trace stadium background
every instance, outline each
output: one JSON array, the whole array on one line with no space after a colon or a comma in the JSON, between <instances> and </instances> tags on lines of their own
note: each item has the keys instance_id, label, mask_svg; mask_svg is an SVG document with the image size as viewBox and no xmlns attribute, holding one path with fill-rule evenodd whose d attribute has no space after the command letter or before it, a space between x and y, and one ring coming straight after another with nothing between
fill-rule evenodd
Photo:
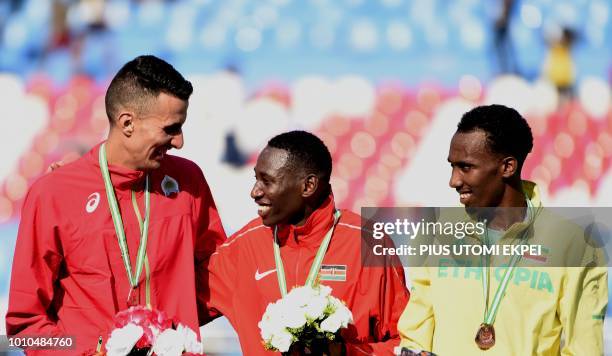
<instances>
[{"instance_id":1,"label":"stadium background","mask_svg":"<svg viewBox=\"0 0 612 356\"><path fill-rule=\"evenodd\" d=\"M505 4L504 0L264 0L260 1L162 0L2 0L0 4L0 149L0 333L5 334L4 318L12 258L21 204L29 186L54 160L71 160L105 137L107 124L102 97L109 80L122 64L138 55L149 53L164 57L191 80L195 87L185 128L185 148L175 153L196 161L204 170L229 235L255 215L256 209L249 196L254 158L270 136L289 129L308 129L323 137L334 158L333 188L339 206L359 211L361 206L424 205L457 206L458 196L447 184L450 172L446 159L449 139L461 114L479 103L501 103L515 107L530 121L536 142L523 174L541 185L546 206L612 206L612 119L610 84L612 73L612 27L610 17L612 4L606 0L512 0L505 33L499 26ZM204 329L210 354L240 354L230 324L221 319ZM606 353L612 355L611 307L606 320ZM573 42L559 43L564 30L571 30ZM572 86L571 94L556 89L564 79ZM572 57L555 56L560 45Z\"/></svg>"}]
</instances>

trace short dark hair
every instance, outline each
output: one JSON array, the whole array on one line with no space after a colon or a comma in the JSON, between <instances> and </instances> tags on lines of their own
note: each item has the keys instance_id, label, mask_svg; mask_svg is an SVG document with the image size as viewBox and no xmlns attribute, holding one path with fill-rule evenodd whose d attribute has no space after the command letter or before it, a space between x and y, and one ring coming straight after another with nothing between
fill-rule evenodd
<instances>
[{"instance_id":1,"label":"short dark hair","mask_svg":"<svg viewBox=\"0 0 612 356\"><path fill-rule=\"evenodd\" d=\"M146 106L148 99L155 98L162 92L186 101L188 100L193 91L192 84L188 81L171 65L165 61L152 55L142 55L132 60L124 65L113 78L106 92L105 101L106 110L108 118L112 125L115 117L122 106L133 108L137 110L143 110Z\"/></svg>"},{"instance_id":2,"label":"short dark hair","mask_svg":"<svg viewBox=\"0 0 612 356\"><path fill-rule=\"evenodd\" d=\"M517 159L521 168L527 156L531 151L533 147L533 138L531 128L525 119L514 109L502 105L494 104L496 105L481 106L474 108L463 115L458 125L457 132L471 132L477 130L481 130L485 132L488 146L492 152L507 155L511 155Z\"/></svg>"},{"instance_id":3,"label":"short dark hair","mask_svg":"<svg viewBox=\"0 0 612 356\"><path fill-rule=\"evenodd\" d=\"M332 160L330 152L321 139L311 133L304 131L290 131L276 136L269 140L267 146L287 151L289 155L288 162L289 168L299 170L306 174L314 174L327 183L329 182L332 170Z\"/></svg>"}]
</instances>

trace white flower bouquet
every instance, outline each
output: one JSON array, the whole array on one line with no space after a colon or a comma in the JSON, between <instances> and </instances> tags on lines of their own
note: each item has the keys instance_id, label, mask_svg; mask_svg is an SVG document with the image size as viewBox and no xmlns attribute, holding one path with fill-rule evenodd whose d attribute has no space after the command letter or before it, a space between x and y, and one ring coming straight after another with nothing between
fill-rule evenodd
<instances>
[{"instance_id":1,"label":"white flower bouquet","mask_svg":"<svg viewBox=\"0 0 612 356\"><path fill-rule=\"evenodd\" d=\"M258 324L265 348L272 351L289 352L291 348L307 348L311 350L326 346L330 342L338 341L340 337L340 329L345 328L353 321L351 312L342 301L332 296L330 287L323 285L317 285L313 287L307 286L293 288L286 296L268 305L262 319Z\"/></svg>"},{"instance_id":2,"label":"white flower bouquet","mask_svg":"<svg viewBox=\"0 0 612 356\"><path fill-rule=\"evenodd\" d=\"M103 350L96 351L90 350L86 351L83 355L108 356L145 355L172 356L203 355L203 344L198 341L196 333L188 327L184 325L166 317L165 313L140 306L134 306L117 314L114 319L114 327Z\"/></svg>"}]
</instances>

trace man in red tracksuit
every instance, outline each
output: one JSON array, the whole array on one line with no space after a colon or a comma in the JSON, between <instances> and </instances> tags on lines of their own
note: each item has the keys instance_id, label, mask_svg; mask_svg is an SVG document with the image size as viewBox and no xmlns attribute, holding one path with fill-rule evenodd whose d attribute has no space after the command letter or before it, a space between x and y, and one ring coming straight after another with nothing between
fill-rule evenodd
<instances>
[{"instance_id":1,"label":"man in red tracksuit","mask_svg":"<svg viewBox=\"0 0 612 356\"><path fill-rule=\"evenodd\" d=\"M288 290L292 287L304 285L315 256L323 239L334 223L335 205L329 182L331 171L331 156L322 141L312 134L294 130L271 139L258 158L255 170L256 182L250 194L259 206L259 218L253 220L230 238L212 255L209 266L209 293L205 302L211 319L221 313L227 317L236 329L244 355L274 355L264 349L258 324L268 304L281 298L274 254L274 227L278 228L278 242ZM342 210L318 274L320 283L331 287L334 296L344 301L352 312L354 321L342 334L345 345L334 349L349 354L391 355L399 342L396 325L409 296L405 284L403 268L394 261L378 261L377 267L371 267L375 261L363 261L362 256L360 217L350 211Z\"/></svg>"},{"instance_id":2,"label":"man in red tracksuit","mask_svg":"<svg viewBox=\"0 0 612 356\"><path fill-rule=\"evenodd\" d=\"M106 106L111 126L108 139L75 162L65 165L42 177L32 185L24 203L13 263L6 321L8 335L23 337L71 337L75 348L67 350L39 350L40 354L56 354L77 355L86 350L95 350L100 336L105 344L112 329L112 319L116 313L132 305L149 305L188 326L197 333L199 328L196 300L196 281L195 267L206 264L216 246L225 240L225 234L209 188L199 167L186 159L166 155L166 150L183 146L182 128L192 87L171 65L154 56L141 56L126 64L113 79L106 94ZM117 203L117 212L122 224L119 229L113 218L112 199ZM121 248L119 235L124 235L127 248ZM144 258L139 266L138 255L141 250ZM122 259L122 249L127 253L127 260ZM134 285L128 275L128 268L132 273ZM38 350L30 349L27 354L35 354ZM103 173L106 166L108 175Z\"/></svg>"}]
</instances>

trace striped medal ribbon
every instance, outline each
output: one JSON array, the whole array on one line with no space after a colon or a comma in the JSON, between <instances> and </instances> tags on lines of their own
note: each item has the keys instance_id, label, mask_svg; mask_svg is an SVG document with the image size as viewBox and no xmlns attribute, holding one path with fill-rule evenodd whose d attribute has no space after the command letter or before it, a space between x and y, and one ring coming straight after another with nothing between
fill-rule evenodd
<instances>
[{"instance_id":1,"label":"striped medal ribbon","mask_svg":"<svg viewBox=\"0 0 612 356\"><path fill-rule=\"evenodd\" d=\"M489 297L489 288L490 278L489 271L490 257L487 255L481 256L482 272L482 279L483 293L485 306L483 320L476 335L475 340L478 347L482 350L487 350L495 345L495 330L493 325L502 299L504 296L516 266L522 256L518 255L513 255L492 300L490 309L488 305ZM533 218L532 205L528 198L527 200L527 212L529 221ZM518 244L523 244L526 242L527 227L523 232ZM490 243L487 230L485 230L485 242L489 247Z\"/></svg>"},{"instance_id":2,"label":"striped medal ribbon","mask_svg":"<svg viewBox=\"0 0 612 356\"><path fill-rule=\"evenodd\" d=\"M105 142L100 146L99 153L99 161L109 206L118 241L124 266L131 286L127 302L128 306L132 306L137 304L135 300L138 286L146 255L146 249L148 234L150 207L149 176L145 176L145 219L141 226L141 233L136 261L135 274L132 270L127 243L122 220L121 215L109 172L105 149ZM138 218L140 215L137 205L133 204ZM132 190L132 201L135 202L135 196Z\"/></svg>"},{"instance_id":3,"label":"striped medal ribbon","mask_svg":"<svg viewBox=\"0 0 612 356\"><path fill-rule=\"evenodd\" d=\"M318 250L309 272L305 284L307 286L313 287L315 280L317 276L325 254L337 223L341 215L341 211L336 210L334 214L334 221L332 226L324 238ZM277 275L281 296L284 297L287 295L287 290L285 274L283 264L280 253L280 248L278 242L278 235L277 237L278 226L275 226L274 231L274 242L273 240L275 262Z\"/></svg>"}]
</instances>

